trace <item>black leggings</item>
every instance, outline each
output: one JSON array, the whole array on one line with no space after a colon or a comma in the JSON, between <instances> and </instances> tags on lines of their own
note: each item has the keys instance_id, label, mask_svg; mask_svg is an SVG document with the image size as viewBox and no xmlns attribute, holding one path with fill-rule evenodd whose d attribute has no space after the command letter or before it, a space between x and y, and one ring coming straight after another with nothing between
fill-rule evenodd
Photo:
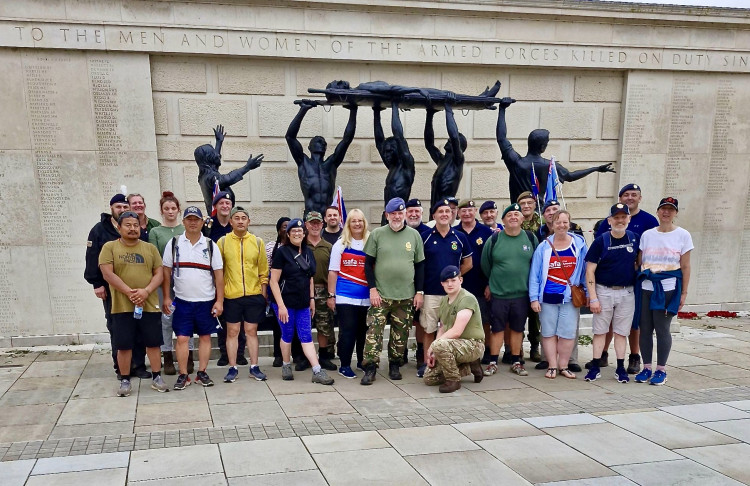
<instances>
[{"instance_id":1,"label":"black leggings","mask_svg":"<svg viewBox=\"0 0 750 486\"><path fill-rule=\"evenodd\" d=\"M672 343L672 338L670 332L670 326L673 315L669 314L664 310L653 310L649 309L650 301L653 292L643 290L641 300L640 327L640 348L644 364L651 364L653 351L653 333L656 332L657 348L657 366L666 366ZM665 303L669 303L674 293L674 290L665 292Z\"/></svg>"},{"instance_id":2,"label":"black leggings","mask_svg":"<svg viewBox=\"0 0 750 486\"><path fill-rule=\"evenodd\" d=\"M367 324L366 322L368 307L348 304L336 304L336 310L339 326L338 353L342 367L346 367L351 366L351 359L356 343L357 361L361 362L363 358L363 351L367 329Z\"/></svg>"}]
</instances>

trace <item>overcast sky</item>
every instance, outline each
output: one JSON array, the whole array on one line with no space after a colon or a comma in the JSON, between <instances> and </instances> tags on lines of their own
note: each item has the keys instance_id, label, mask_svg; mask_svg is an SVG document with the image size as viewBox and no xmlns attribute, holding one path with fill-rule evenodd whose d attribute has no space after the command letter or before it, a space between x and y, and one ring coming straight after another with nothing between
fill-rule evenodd
<instances>
[{"instance_id":1,"label":"overcast sky","mask_svg":"<svg viewBox=\"0 0 750 486\"><path fill-rule=\"evenodd\" d=\"M706 6L728 7L750 9L750 0L615 0L620 2L635 3L663 4L672 5ZM614 0L598 0L601 1L616 1Z\"/></svg>"}]
</instances>

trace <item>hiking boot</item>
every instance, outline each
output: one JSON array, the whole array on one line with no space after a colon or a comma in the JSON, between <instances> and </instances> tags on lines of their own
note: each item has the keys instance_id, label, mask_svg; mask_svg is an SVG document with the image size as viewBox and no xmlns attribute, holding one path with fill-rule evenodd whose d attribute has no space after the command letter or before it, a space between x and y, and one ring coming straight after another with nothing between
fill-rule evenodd
<instances>
[{"instance_id":1,"label":"hiking boot","mask_svg":"<svg viewBox=\"0 0 750 486\"><path fill-rule=\"evenodd\" d=\"M194 362L193 355L192 351L189 351L188 355L187 364L187 368L188 374L193 374L195 371L195 367Z\"/></svg>"},{"instance_id":2,"label":"hiking boot","mask_svg":"<svg viewBox=\"0 0 750 486\"><path fill-rule=\"evenodd\" d=\"M209 387L214 385L214 382L213 382L205 371L198 371L196 377L195 382L202 385L204 387Z\"/></svg>"},{"instance_id":3,"label":"hiking boot","mask_svg":"<svg viewBox=\"0 0 750 486\"><path fill-rule=\"evenodd\" d=\"M638 373L635 377L635 381L638 383L645 383L649 381L651 379L652 375L652 370L647 368L644 368L643 370Z\"/></svg>"},{"instance_id":4,"label":"hiking boot","mask_svg":"<svg viewBox=\"0 0 750 486\"><path fill-rule=\"evenodd\" d=\"M572 372L577 373L583 371L578 363L570 362L569 363L567 369L568 369Z\"/></svg>"},{"instance_id":5,"label":"hiking boot","mask_svg":"<svg viewBox=\"0 0 750 486\"><path fill-rule=\"evenodd\" d=\"M456 391L462 387L460 381L447 381L439 386L439 393L451 393Z\"/></svg>"},{"instance_id":6,"label":"hiking boot","mask_svg":"<svg viewBox=\"0 0 750 486\"><path fill-rule=\"evenodd\" d=\"M323 368L318 372L312 374L312 382L324 385L333 385L334 379L329 376Z\"/></svg>"},{"instance_id":7,"label":"hiking boot","mask_svg":"<svg viewBox=\"0 0 750 486\"><path fill-rule=\"evenodd\" d=\"M625 368L617 368L615 372L615 376L616 380L620 383L628 383L629 381L629 377L627 372Z\"/></svg>"},{"instance_id":8,"label":"hiking boot","mask_svg":"<svg viewBox=\"0 0 750 486\"><path fill-rule=\"evenodd\" d=\"M310 362L304 357L303 357L296 360L295 371L303 371L311 367Z\"/></svg>"},{"instance_id":9,"label":"hiking boot","mask_svg":"<svg viewBox=\"0 0 750 486\"><path fill-rule=\"evenodd\" d=\"M377 369L374 364L370 364L365 366L365 373L361 381L361 385L371 385L376 379Z\"/></svg>"},{"instance_id":10,"label":"hiking boot","mask_svg":"<svg viewBox=\"0 0 750 486\"><path fill-rule=\"evenodd\" d=\"M595 368L590 368L586 375L585 374L584 380L588 382L592 382L595 381L601 377L600 369L597 367L593 367Z\"/></svg>"},{"instance_id":11,"label":"hiking boot","mask_svg":"<svg viewBox=\"0 0 750 486\"><path fill-rule=\"evenodd\" d=\"M512 355L510 351L505 351L503 354L501 361L504 364L511 364L512 359Z\"/></svg>"},{"instance_id":12,"label":"hiking boot","mask_svg":"<svg viewBox=\"0 0 750 486\"><path fill-rule=\"evenodd\" d=\"M609 366L608 359L608 353L607 351L603 351L601 357L599 361L599 366L600 368L607 367Z\"/></svg>"},{"instance_id":13,"label":"hiking boot","mask_svg":"<svg viewBox=\"0 0 750 486\"><path fill-rule=\"evenodd\" d=\"M124 379L120 381L120 386L117 392L117 396L124 397L130 396L131 392L132 392L132 388L130 380Z\"/></svg>"},{"instance_id":14,"label":"hiking boot","mask_svg":"<svg viewBox=\"0 0 750 486\"><path fill-rule=\"evenodd\" d=\"M535 369L540 370L545 370L549 368L549 362L544 360L542 361L540 361L536 366L535 364Z\"/></svg>"},{"instance_id":15,"label":"hiking boot","mask_svg":"<svg viewBox=\"0 0 750 486\"><path fill-rule=\"evenodd\" d=\"M498 368L496 363L491 362L487 367L484 372L484 376L490 376L494 375L497 371Z\"/></svg>"},{"instance_id":16,"label":"hiking boot","mask_svg":"<svg viewBox=\"0 0 750 486\"><path fill-rule=\"evenodd\" d=\"M253 366L249 368L249 373L250 377L254 378L258 381L265 381L268 377L262 372L258 366Z\"/></svg>"},{"instance_id":17,"label":"hiking boot","mask_svg":"<svg viewBox=\"0 0 750 486\"><path fill-rule=\"evenodd\" d=\"M664 384L667 380L667 374L666 372L661 370L657 370L653 375L650 380L650 384L659 386Z\"/></svg>"},{"instance_id":18,"label":"hiking boot","mask_svg":"<svg viewBox=\"0 0 750 486\"><path fill-rule=\"evenodd\" d=\"M641 370L641 359L639 354L630 354L629 357L627 370L628 374L638 374Z\"/></svg>"},{"instance_id":19,"label":"hiking boot","mask_svg":"<svg viewBox=\"0 0 750 486\"><path fill-rule=\"evenodd\" d=\"M275 357L272 365L273 367L278 368L283 366L283 361L282 357Z\"/></svg>"},{"instance_id":20,"label":"hiking boot","mask_svg":"<svg viewBox=\"0 0 750 486\"><path fill-rule=\"evenodd\" d=\"M172 351L163 351L163 359L164 363L163 368L163 372L165 375L174 376L177 372L174 363L174 356Z\"/></svg>"},{"instance_id":21,"label":"hiking boot","mask_svg":"<svg viewBox=\"0 0 750 486\"><path fill-rule=\"evenodd\" d=\"M357 377L357 376L349 366L343 366L339 368L338 373L342 376L348 379L353 379Z\"/></svg>"},{"instance_id":22,"label":"hiking boot","mask_svg":"<svg viewBox=\"0 0 750 486\"><path fill-rule=\"evenodd\" d=\"M399 364L397 363L390 363L389 366L389 378L392 380L401 380L402 376L399 369Z\"/></svg>"},{"instance_id":23,"label":"hiking boot","mask_svg":"<svg viewBox=\"0 0 750 486\"><path fill-rule=\"evenodd\" d=\"M169 392L169 388L167 384L163 380L162 375L158 375L153 378L151 385L152 389L160 393Z\"/></svg>"},{"instance_id":24,"label":"hiking boot","mask_svg":"<svg viewBox=\"0 0 750 486\"><path fill-rule=\"evenodd\" d=\"M533 346L530 351L529 356L530 361L536 362L540 362L543 360L542 359L541 355L537 346Z\"/></svg>"},{"instance_id":25,"label":"hiking boot","mask_svg":"<svg viewBox=\"0 0 750 486\"><path fill-rule=\"evenodd\" d=\"M480 360L476 360L470 364L471 373L474 377L474 382L479 383L483 380L484 374L482 369Z\"/></svg>"},{"instance_id":26,"label":"hiking boot","mask_svg":"<svg viewBox=\"0 0 750 486\"><path fill-rule=\"evenodd\" d=\"M589 362L585 363L584 368L588 370L589 370L596 367L597 369L599 366L600 359L592 358Z\"/></svg>"},{"instance_id":27,"label":"hiking boot","mask_svg":"<svg viewBox=\"0 0 750 486\"><path fill-rule=\"evenodd\" d=\"M418 368L416 375L419 378L423 378L426 370L427 365L423 363Z\"/></svg>"},{"instance_id":28,"label":"hiking boot","mask_svg":"<svg viewBox=\"0 0 750 486\"><path fill-rule=\"evenodd\" d=\"M520 362L516 362L518 363L514 363L510 368L510 371L520 376L528 376L528 373Z\"/></svg>"},{"instance_id":29,"label":"hiking boot","mask_svg":"<svg viewBox=\"0 0 750 486\"><path fill-rule=\"evenodd\" d=\"M327 357L320 357L319 360L320 367L326 370L333 371L337 370L339 368Z\"/></svg>"},{"instance_id":30,"label":"hiking boot","mask_svg":"<svg viewBox=\"0 0 750 486\"><path fill-rule=\"evenodd\" d=\"M248 360L247 359L244 354L239 354L237 355L236 364L239 366L244 366L249 364Z\"/></svg>"},{"instance_id":31,"label":"hiking boot","mask_svg":"<svg viewBox=\"0 0 750 486\"><path fill-rule=\"evenodd\" d=\"M238 376L238 369L235 367L230 367L227 373L224 378L224 382L227 383L231 383L235 382Z\"/></svg>"},{"instance_id":32,"label":"hiking boot","mask_svg":"<svg viewBox=\"0 0 750 486\"><path fill-rule=\"evenodd\" d=\"M282 380L289 381L294 380L294 378L291 364L284 364L283 363L281 372L282 374Z\"/></svg>"},{"instance_id":33,"label":"hiking boot","mask_svg":"<svg viewBox=\"0 0 750 486\"><path fill-rule=\"evenodd\" d=\"M180 374L177 379L175 383L173 388L176 390L182 390L191 384L191 381L188 374Z\"/></svg>"}]
</instances>

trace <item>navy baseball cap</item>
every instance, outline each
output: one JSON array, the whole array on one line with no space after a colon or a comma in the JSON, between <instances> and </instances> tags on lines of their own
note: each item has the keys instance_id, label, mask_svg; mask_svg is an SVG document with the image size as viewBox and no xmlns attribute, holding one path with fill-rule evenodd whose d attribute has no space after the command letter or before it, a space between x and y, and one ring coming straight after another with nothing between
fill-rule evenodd
<instances>
[{"instance_id":1,"label":"navy baseball cap","mask_svg":"<svg viewBox=\"0 0 750 486\"><path fill-rule=\"evenodd\" d=\"M190 216L194 216L198 218L202 219L203 217L201 210L196 206L188 206L184 211L183 215L183 219L185 219Z\"/></svg>"},{"instance_id":2,"label":"navy baseball cap","mask_svg":"<svg viewBox=\"0 0 750 486\"><path fill-rule=\"evenodd\" d=\"M483 203L480 208L480 213L481 213L487 210L493 210L491 209L498 210L497 205L495 201L490 200Z\"/></svg>"},{"instance_id":3,"label":"navy baseball cap","mask_svg":"<svg viewBox=\"0 0 750 486\"><path fill-rule=\"evenodd\" d=\"M641 192L641 187L638 185L633 183L629 183L621 188L618 194L618 197L620 197L627 191L632 190L636 190L640 192Z\"/></svg>"},{"instance_id":4,"label":"navy baseball cap","mask_svg":"<svg viewBox=\"0 0 750 486\"><path fill-rule=\"evenodd\" d=\"M450 279L460 276L460 272L458 267L452 265L448 265L442 270L440 274L440 281L443 282Z\"/></svg>"},{"instance_id":5,"label":"navy baseball cap","mask_svg":"<svg viewBox=\"0 0 750 486\"><path fill-rule=\"evenodd\" d=\"M664 206L672 206L675 210L679 211L678 204L678 200L675 198L671 197L662 198L657 208L658 209Z\"/></svg>"},{"instance_id":6,"label":"navy baseball cap","mask_svg":"<svg viewBox=\"0 0 750 486\"><path fill-rule=\"evenodd\" d=\"M418 207L422 207L422 204L420 200L416 198L413 198L406 202L405 207L407 208Z\"/></svg>"},{"instance_id":7,"label":"navy baseball cap","mask_svg":"<svg viewBox=\"0 0 750 486\"><path fill-rule=\"evenodd\" d=\"M220 191L214 198L212 202L213 207L214 206L222 199L227 199L231 201L232 201L232 199L228 191Z\"/></svg>"},{"instance_id":8,"label":"navy baseball cap","mask_svg":"<svg viewBox=\"0 0 750 486\"><path fill-rule=\"evenodd\" d=\"M629 215L631 214L627 205L621 203L617 203L611 207L609 216L611 217L621 213Z\"/></svg>"},{"instance_id":9,"label":"navy baseball cap","mask_svg":"<svg viewBox=\"0 0 750 486\"><path fill-rule=\"evenodd\" d=\"M385 212L388 213L405 210L406 206L404 201L401 197L396 197L389 200L385 207Z\"/></svg>"}]
</instances>

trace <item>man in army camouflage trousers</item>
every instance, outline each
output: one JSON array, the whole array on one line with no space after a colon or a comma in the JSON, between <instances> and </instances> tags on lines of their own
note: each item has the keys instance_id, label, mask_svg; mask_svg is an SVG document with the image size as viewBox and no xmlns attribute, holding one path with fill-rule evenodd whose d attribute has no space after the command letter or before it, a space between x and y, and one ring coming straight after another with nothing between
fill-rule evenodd
<instances>
[{"instance_id":1,"label":"man in army camouflage trousers","mask_svg":"<svg viewBox=\"0 0 750 486\"><path fill-rule=\"evenodd\" d=\"M482 381L483 375L480 360L484 352L484 333L478 301L471 293L461 287L463 279L457 266L447 266L440 273L441 283L447 295L441 300L438 312L439 326L436 340L432 343L426 354L428 368L424 377L425 384L433 386L438 384L440 393L451 393L461 388L460 378L473 373L476 384Z\"/></svg>"},{"instance_id":2,"label":"man in army camouflage trousers","mask_svg":"<svg viewBox=\"0 0 750 486\"><path fill-rule=\"evenodd\" d=\"M423 305L424 263L424 251L422 239L418 232L405 224L405 202L400 198L393 198L386 204L385 211L388 224L372 231L364 247L365 257L365 272L370 293L370 305L367 318L368 329L365 342L363 364L365 374L361 381L361 385L370 385L374 382L382 348L383 333L386 324L390 324L390 336L388 349L389 367L389 378L396 380L401 379L399 368L403 363L404 352L415 311Z\"/></svg>"},{"instance_id":3,"label":"man in army camouflage trousers","mask_svg":"<svg viewBox=\"0 0 750 486\"><path fill-rule=\"evenodd\" d=\"M332 245L321 236L323 228L323 217L318 211L311 211L306 215L307 245L312 250L316 263L316 272L313 278L315 302L315 311L312 322L317 330L317 335L319 347L319 362L322 368L332 371L338 368L331 360L335 357L336 338L334 328L334 316L326 303L328 296L328 269L331 255Z\"/></svg>"},{"instance_id":4,"label":"man in army camouflage trousers","mask_svg":"<svg viewBox=\"0 0 750 486\"><path fill-rule=\"evenodd\" d=\"M517 200L524 218L521 225L522 230L527 230L537 235L542 224L541 217L537 211L537 200L529 190L520 194ZM528 327L528 339L531 346L529 357L531 361L538 362L543 361L543 350L540 351L541 336L539 316L529 308ZM506 349L510 347L508 342Z\"/></svg>"}]
</instances>

